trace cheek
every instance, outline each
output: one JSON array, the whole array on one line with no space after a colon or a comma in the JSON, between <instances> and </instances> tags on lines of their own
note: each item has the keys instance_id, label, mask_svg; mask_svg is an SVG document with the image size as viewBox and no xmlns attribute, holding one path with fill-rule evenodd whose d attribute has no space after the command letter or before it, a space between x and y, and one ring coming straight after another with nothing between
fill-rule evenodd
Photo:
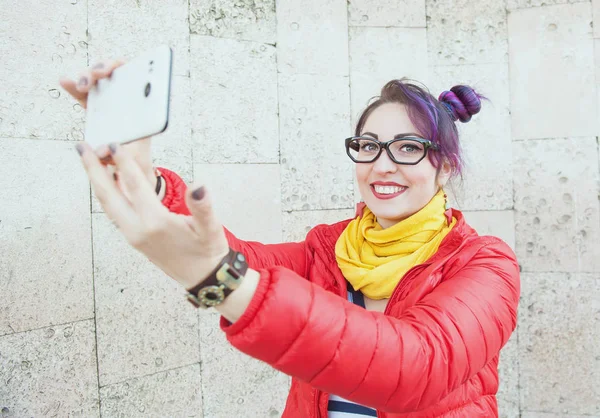
<instances>
[{"instance_id":1,"label":"cheek","mask_svg":"<svg viewBox=\"0 0 600 418\"><path fill-rule=\"evenodd\" d=\"M367 164L356 164L356 169L355 171L357 180L360 186L361 184L367 181L369 173L369 168Z\"/></svg>"},{"instance_id":2,"label":"cheek","mask_svg":"<svg viewBox=\"0 0 600 418\"><path fill-rule=\"evenodd\" d=\"M410 186L417 187L427 187L436 183L436 169L431 165L424 165L418 164L417 166L407 167L403 172L403 176L408 182Z\"/></svg>"}]
</instances>

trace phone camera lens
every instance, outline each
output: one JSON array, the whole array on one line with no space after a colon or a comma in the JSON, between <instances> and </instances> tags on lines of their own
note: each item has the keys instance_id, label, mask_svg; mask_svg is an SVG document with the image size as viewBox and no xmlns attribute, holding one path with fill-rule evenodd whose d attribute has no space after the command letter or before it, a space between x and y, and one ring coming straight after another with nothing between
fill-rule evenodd
<instances>
[{"instance_id":1,"label":"phone camera lens","mask_svg":"<svg viewBox=\"0 0 600 418\"><path fill-rule=\"evenodd\" d=\"M147 83L145 89L145 97L148 97L150 93L151 89L151 84L149 83Z\"/></svg>"}]
</instances>

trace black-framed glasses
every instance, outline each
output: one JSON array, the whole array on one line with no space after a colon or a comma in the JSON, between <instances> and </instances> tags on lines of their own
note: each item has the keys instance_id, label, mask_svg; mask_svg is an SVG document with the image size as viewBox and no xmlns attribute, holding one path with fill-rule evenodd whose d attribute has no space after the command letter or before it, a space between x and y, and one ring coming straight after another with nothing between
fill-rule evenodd
<instances>
[{"instance_id":1,"label":"black-framed glasses","mask_svg":"<svg viewBox=\"0 0 600 418\"><path fill-rule=\"evenodd\" d=\"M392 161L398 164L407 165L416 165L426 157L429 149L435 150L439 149L438 145L429 140L413 136L407 136L396 138L385 143L371 137L362 136L345 138L345 145L348 156L356 163L370 163L376 161L381 154L384 148Z\"/></svg>"}]
</instances>

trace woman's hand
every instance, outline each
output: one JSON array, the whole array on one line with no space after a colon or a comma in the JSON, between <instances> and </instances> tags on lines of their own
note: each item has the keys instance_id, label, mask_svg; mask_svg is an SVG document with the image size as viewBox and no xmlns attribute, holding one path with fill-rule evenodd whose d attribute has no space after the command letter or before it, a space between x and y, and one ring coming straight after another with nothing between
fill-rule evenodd
<instances>
[{"instance_id":1,"label":"woman's hand","mask_svg":"<svg viewBox=\"0 0 600 418\"><path fill-rule=\"evenodd\" d=\"M186 200L192 216L187 216L171 213L156 198L155 191L148 182L140 165L126 147L111 143L109 151L113 161L120 174L120 180L128 191L127 197L117 186L107 168L87 143L78 143L77 148L95 193L106 214L118 228L132 246L145 255L164 272L188 289L202 282L229 252L229 246L222 226L215 217L209 197L204 187L192 187L188 189Z\"/></svg>"},{"instance_id":2,"label":"woman's hand","mask_svg":"<svg viewBox=\"0 0 600 418\"><path fill-rule=\"evenodd\" d=\"M115 69L125 64L125 60L108 60L101 61L80 73L76 81L68 78L60 78L60 85L85 109L87 109L88 92L93 85L99 80L105 78L109 78ZM151 151L151 138L148 137L123 145L136 161L147 179L154 189L157 181L152 162ZM94 151L100 159L102 163L115 167L108 145L103 145ZM118 185L122 187L119 177L118 170L115 170Z\"/></svg>"}]
</instances>

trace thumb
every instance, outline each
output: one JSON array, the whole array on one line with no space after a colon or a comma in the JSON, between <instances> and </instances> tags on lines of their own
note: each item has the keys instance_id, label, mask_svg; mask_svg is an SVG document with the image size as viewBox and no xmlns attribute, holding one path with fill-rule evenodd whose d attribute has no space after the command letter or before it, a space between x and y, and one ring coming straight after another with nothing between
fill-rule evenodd
<instances>
[{"instance_id":1,"label":"thumb","mask_svg":"<svg viewBox=\"0 0 600 418\"><path fill-rule=\"evenodd\" d=\"M187 190L186 197L186 202L192 216L194 227L205 233L217 232L223 229L215 214L213 209L211 200L208 192L206 186L202 185L194 185Z\"/></svg>"}]
</instances>

